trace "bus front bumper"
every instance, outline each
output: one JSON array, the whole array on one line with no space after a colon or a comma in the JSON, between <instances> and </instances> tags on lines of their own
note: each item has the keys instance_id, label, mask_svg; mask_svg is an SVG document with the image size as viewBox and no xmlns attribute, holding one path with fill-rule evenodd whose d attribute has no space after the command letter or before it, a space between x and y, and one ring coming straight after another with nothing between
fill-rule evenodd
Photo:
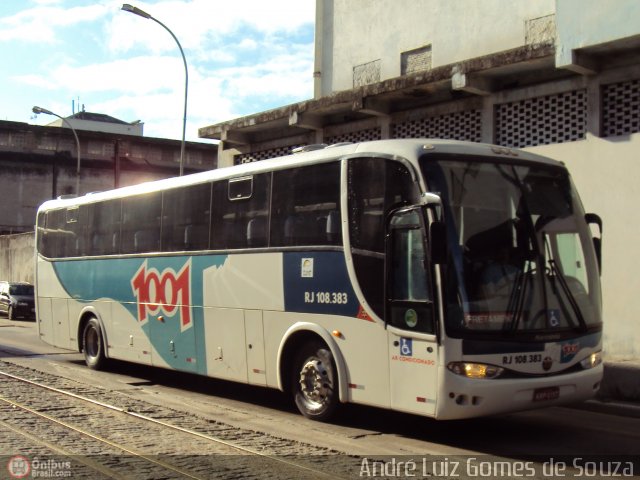
<instances>
[{"instance_id":1,"label":"bus front bumper","mask_svg":"<svg viewBox=\"0 0 640 480\"><path fill-rule=\"evenodd\" d=\"M495 379L470 379L453 373L445 368L440 371L440 394L436 412L436 419L461 419L561 405L580 402L594 397L600 387L603 373L603 364L587 370L539 378Z\"/></svg>"}]
</instances>

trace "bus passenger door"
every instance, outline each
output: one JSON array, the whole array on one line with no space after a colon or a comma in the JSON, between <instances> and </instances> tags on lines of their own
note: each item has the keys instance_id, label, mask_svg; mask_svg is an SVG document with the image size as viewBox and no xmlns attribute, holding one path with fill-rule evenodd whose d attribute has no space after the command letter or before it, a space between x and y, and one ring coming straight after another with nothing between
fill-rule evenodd
<instances>
[{"instance_id":1,"label":"bus passenger door","mask_svg":"<svg viewBox=\"0 0 640 480\"><path fill-rule=\"evenodd\" d=\"M388 231L386 249L386 316L390 370L390 402L393 409L425 415L435 414L437 378L437 357L436 314L434 306L432 288L427 267L423 216L420 208L408 208L397 211L391 218Z\"/></svg>"}]
</instances>

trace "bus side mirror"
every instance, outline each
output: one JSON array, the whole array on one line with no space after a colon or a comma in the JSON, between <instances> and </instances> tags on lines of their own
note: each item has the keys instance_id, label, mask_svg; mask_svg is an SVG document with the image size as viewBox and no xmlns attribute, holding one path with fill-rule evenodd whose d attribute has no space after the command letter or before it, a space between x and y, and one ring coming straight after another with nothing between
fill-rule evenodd
<instances>
[{"instance_id":1,"label":"bus side mirror","mask_svg":"<svg viewBox=\"0 0 640 480\"><path fill-rule=\"evenodd\" d=\"M444 222L439 221L435 221L430 224L429 234L430 256L432 264L444 264L447 262L448 252L447 246L446 227Z\"/></svg>"},{"instance_id":2,"label":"bus side mirror","mask_svg":"<svg viewBox=\"0 0 640 480\"><path fill-rule=\"evenodd\" d=\"M599 272L602 273L602 239L603 225L602 220L597 214L593 213L586 213L585 216L585 220L588 225L596 225L598 228L598 235L592 237L595 252L598 265Z\"/></svg>"}]
</instances>

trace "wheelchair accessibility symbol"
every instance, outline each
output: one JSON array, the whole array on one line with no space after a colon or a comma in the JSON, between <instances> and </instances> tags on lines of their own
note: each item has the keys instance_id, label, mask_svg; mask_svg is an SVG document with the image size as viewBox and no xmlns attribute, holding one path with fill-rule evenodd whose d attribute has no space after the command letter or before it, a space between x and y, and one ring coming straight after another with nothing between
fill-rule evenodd
<instances>
[{"instance_id":1,"label":"wheelchair accessibility symbol","mask_svg":"<svg viewBox=\"0 0 640 480\"><path fill-rule=\"evenodd\" d=\"M400 355L403 356L412 356L412 339L408 338L400 338Z\"/></svg>"},{"instance_id":2,"label":"wheelchair accessibility symbol","mask_svg":"<svg viewBox=\"0 0 640 480\"><path fill-rule=\"evenodd\" d=\"M555 328L560 326L560 310L556 309L551 309L549 310L548 311L549 319L549 323L551 327Z\"/></svg>"}]
</instances>

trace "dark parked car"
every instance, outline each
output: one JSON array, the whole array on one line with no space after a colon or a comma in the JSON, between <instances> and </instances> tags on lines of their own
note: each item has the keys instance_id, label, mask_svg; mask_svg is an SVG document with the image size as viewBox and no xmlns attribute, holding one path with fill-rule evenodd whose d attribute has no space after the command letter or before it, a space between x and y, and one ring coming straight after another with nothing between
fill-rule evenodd
<instances>
[{"instance_id":1,"label":"dark parked car","mask_svg":"<svg viewBox=\"0 0 640 480\"><path fill-rule=\"evenodd\" d=\"M12 320L18 317L29 318L35 318L34 290L34 286L27 283L0 281L0 311L7 314L8 319Z\"/></svg>"}]
</instances>

